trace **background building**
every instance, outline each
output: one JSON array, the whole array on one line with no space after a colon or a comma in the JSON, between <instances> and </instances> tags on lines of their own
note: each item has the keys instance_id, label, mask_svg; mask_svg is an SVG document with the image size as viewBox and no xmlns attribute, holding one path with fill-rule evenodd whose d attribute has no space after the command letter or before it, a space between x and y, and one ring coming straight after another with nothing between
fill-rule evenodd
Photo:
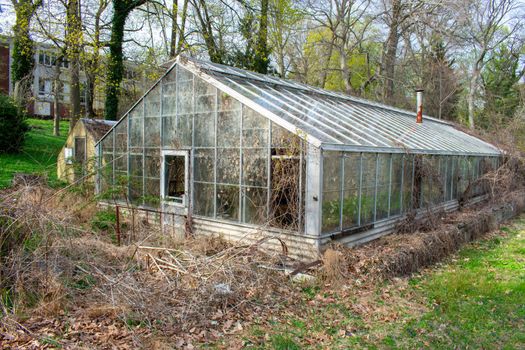
<instances>
[{"instance_id":1,"label":"background building","mask_svg":"<svg viewBox=\"0 0 525 350\"><path fill-rule=\"evenodd\" d=\"M63 119L69 117L70 93L69 63L66 59L57 64L58 51L56 47L38 42L35 47L33 81L31 88L31 96L27 109L30 115L46 118L53 118L56 110ZM126 68L122 84L122 95L121 102L123 110L129 108L129 104L134 102L151 84L151 80L146 77L141 66L131 61L125 61ZM0 92L6 94L12 94L14 86L11 77L11 67L13 47L12 37L0 36ZM105 85L104 76L99 76L94 91L94 101L93 106L96 116L103 117L105 99L104 95ZM81 70L80 75L81 90L80 95L81 107L84 115L86 108L87 95L86 86L87 81L85 72ZM60 84L58 96L56 98L54 86ZM55 109L55 101L58 101L58 108Z\"/></svg>"}]
</instances>

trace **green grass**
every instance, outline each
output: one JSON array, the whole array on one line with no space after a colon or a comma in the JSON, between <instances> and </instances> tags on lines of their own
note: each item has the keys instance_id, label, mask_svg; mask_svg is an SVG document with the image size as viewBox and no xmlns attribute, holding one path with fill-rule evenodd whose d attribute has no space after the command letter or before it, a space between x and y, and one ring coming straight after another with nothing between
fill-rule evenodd
<instances>
[{"instance_id":1,"label":"green grass","mask_svg":"<svg viewBox=\"0 0 525 350\"><path fill-rule=\"evenodd\" d=\"M330 289L303 288L303 306L278 321L269 324L248 336L249 343L263 345L255 348L284 349L313 348L345 349L350 348L385 349L525 349L525 216L521 216L513 226L501 229L507 234L471 244L463 249L447 263L410 280L382 283L369 293L330 292ZM330 295L330 301L312 305L310 301ZM366 305L367 313L360 315L354 305Z\"/></svg>"},{"instance_id":2,"label":"green grass","mask_svg":"<svg viewBox=\"0 0 525 350\"><path fill-rule=\"evenodd\" d=\"M28 124L32 127L27 135L22 152L18 154L0 154L0 188L5 188L10 186L14 173L26 173L47 175L50 184L57 183L56 168L57 156L67 137L69 123L65 121L60 124L61 136L53 136L53 120L28 119Z\"/></svg>"},{"instance_id":3,"label":"green grass","mask_svg":"<svg viewBox=\"0 0 525 350\"><path fill-rule=\"evenodd\" d=\"M460 348L486 348L513 349L525 347L525 255L523 251L525 244L525 219L520 219L515 229L511 230L508 239L496 238L482 242L462 250L459 255L458 261L424 279L421 284L424 292L434 306L432 310L421 318L411 321L402 331L407 337L407 345L418 347L428 344L433 348L439 349ZM416 333L415 337L409 336Z\"/></svg>"}]
</instances>

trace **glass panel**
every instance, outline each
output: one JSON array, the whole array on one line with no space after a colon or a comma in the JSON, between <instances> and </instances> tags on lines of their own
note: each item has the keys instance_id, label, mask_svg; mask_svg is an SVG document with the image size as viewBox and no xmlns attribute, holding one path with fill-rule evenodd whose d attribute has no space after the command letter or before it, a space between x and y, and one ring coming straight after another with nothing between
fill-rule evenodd
<instances>
[{"instance_id":1,"label":"glass panel","mask_svg":"<svg viewBox=\"0 0 525 350\"><path fill-rule=\"evenodd\" d=\"M267 186L267 165L268 151L265 149L243 149L243 185L265 187Z\"/></svg>"},{"instance_id":2,"label":"glass panel","mask_svg":"<svg viewBox=\"0 0 525 350\"><path fill-rule=\"evenodd\" d=\"M323 190L322 213L322 232L329 232L334 231L340 228L341 204L341 152L327 152L323 154Z\"/></svg>"},{"instance_id":3,"label":"glass panel","mask_svg":"<svg viewBox=\"0 0 525 350\"><path fill-rule=\"evenodd\" d=\"M178 116L177 121L176 134L175 143L175 147L179 148L182 147L191 147L192 143L192 126L193 120L192 115L185 115L183 116Z\"/></svg>"},{"instance_id":4,"label":"glass panel","mask_svg":"<svg viewBox=\"0 0 525 350\"><path fill-rule=\"evenodd\" d=\"M217 127L217 147L240 147L240 120L241 114L240 109L239 111L229 112L221 112L218 114Z\"/></svg>"},{"instance_id":5,"label":"glass panel","mask_svg":"<svg viewBox=\"0 0 525 350\"><path fill-rule=\"evenodd\" d=\"M178 82L177 89L177 115L188 114L193 113L193 81L189 80L190 81Z\"/></svg>"},{"instance_id":6,"label":"glass panel","mask_svg":"<svg viewBox=\"0 0 525 350\"><path fill-rule=\"evenodd\" d=\"M269 134L268 129L269 124L267 119L266 119L248 107L243 107L243 124L242 143L243 147L260 148L266 148L268 145L268 138Z\"/></svg>"},{"instance_id":7,"label":"glass panel","mask_svg":"<svg viewBox=\"0 0 525 350\"><path fill-rule=\"evenodd\" d=\"M236 100L232 97L225 93L220 91L218 91L218 100L219 102L218 107L218 111L222 112L223 111L236 111L241 109L241 103Z\"/></svg>"},{"instance_id":8,"label":"glass panel","mask_svg":"<svg viewBox=\"0 0 525 350\"><path fill-rule=\"evenodd\" d=\"M250 108L245 106L243 109L243 129L263 129L267 130L268 128L268 120L260 115L259 113Z\"/></svg>"},{"instance_id":9,"label":"glass panel","mask_svg":"<svg viewBox=\"0 0 525 350\"><path fill-rule=\"evenodd\" d=\"M143 158L142 154L138 154L134 153L136 154L131 154L129 155L130 175L133 176L138 176L142 177L143 175Z\"/></svg>"},{"instance_id":10,"label":"glass panel","mask_svg":"<svg viewBox=\"0 0 525 350\"><path fill-rule=\"evenodd\" d=\"M216 107L216 89L210 84L203 81L199 78L195 78L195 87L194 85L195 93L195 112L211 112L215 111Z\"/></svg>"},{"instance_id":11,"label":"glass panel","mask_svg":"<svg viewBox=\"0 0 525 350\"><path fill-rule=\"evenodd\" d=\"M214 94L213 95L197 96L196 97L196 106L195 111L196 113L214 111L215 109L215 104L216 98Z\"/></svg>"},{"instance_id":12,"label":"glass panel","mask_svg":"<svg viewBox=\"0 0 525 350\"><path fill-rule=\"evenodd\" d=\"M453 157L447 156L443 158L446 163L446 172L445 177L446 175L445 186L445 200L448 201L452 199L452 189L453 169L454 162L453 161Z\"/></svg>"},{"instance_id":13,"label":"glass panel","mask_svg":"<svg viewBox=\"0 0 525 350\"><path fill-rule=\"evenodd\" d=\"M113 150L113 140L114 134L115 133L111 132L101 141L102 151L105 153L114 151Z\"/></svg>"},{"instance_id":14,"label":"glass panel","mask_svg":"<svg viewBox=\"0 0 525 350\"><path fill-rule=\"evenodd\" d=\"M115 200L127 201L128 197L129 179L129 177L126 170L126 172L117 171L119 172L115 172L115 184L112 191L112 195Z\"/></svg>"},{"instance_id":15,"label":"glass panel","mask_svg":"<svg viewBox=\"0 0 525 350\"><path fill-rule=\"evenodd\" d=\"M195 126L194 147L214 147L215 141L215 113L204 113L200 114L195 114Z\"/></svg>"},{"instance_id":16,"label":"glass panel","mask_svg":"<svg viewBox=\"0 0 525 350\"><path fill-rule=\"evenodd\" d=\"M158 149L153 149L151 150L146 150L145 154L144 163L145 161L144 168L144 177L150 177L159 178L160 176L161 163L160 150Z\"/></svg>"},{"instance_id":17,"label":"glass panel","mask_svg":"<svg viewBox=\"0 0 525 350\"><path fill-rule=\"evenodd\" d=\"M144 98L144 115L146 118L151 117L160 117L160 84L157 84L153 89L149 91L147 95Z\"/></svg>"},{"instance_id":18,"label":"glass panel","mask_svg":"<svg viewBox=\"0 0 525 350\"><path fill-rule=\"evenodd\" d=\"M127 153L118 153L120 154L116 154L115 157L114 161L115 171L120 171L128 173L127 172L127 165L128 157Z\"/></svg>"},{"instance_id":19,"label":"glass panel","mask_svg":"<svg viewBox=\"0 0 525 350\"><path fill-rule=\"evenodd\" d=\"M128 138L127 131L127 121L128 123L127 117L121 121L115 128L113 132L115 135L115 150L118 152L127 152L127 136Z\"/></svg>"},{"instance_id":20,"label":"glass panel","mask_svg":"<svg viewBox=\"0 0 525 350\"><path fill-rule=\"evenodd\" d=\"M397 215L401 213L401 185L403 178L403 155L399 154L392 154L392 173L390 203L390 216Z\"/></svg>"},{"instance_id":21,"label":"glass panel","mask_svg":"<svg viewBox=\"0 0 525 350\"><path fill-rule=\"evenodd\" d=\"M286 151L289 155L290 153L297 154L300 148L300 140L297 136L285 129L279 126L274 123L271 123L272 132L271 137L271 144L272 148L277 148L290 150L292 151Z\"/></svg>"},{"instance_id":22,"label":"glass panel","mask_svg":"<svg viewBox=\"0 0 525 350\"><path fill-rule=\"evenodd\" d=\"M240 160L239 149L217 149L217 183L235 184L239 184L239 178Z\"/></svg>"},{"instance_id":23,"label":"glass panel","mask_svg":"<svg viewBox=\"0 0 525 350\"><path fill-rule=\"evenodd\" d=\"M328 192L323 192L322 213L322 232L325 233L334 231L339 230L340 222L340 205L341 191L330 191Z\"/></svg>"},{"instance_id":24,"label":"glass panel","mask_svg":"<svg viewBox=\"0 0 525 350\"><path fill-rule=\"evenodd\" d=\"M235 221L239 221L239 186L231 185L217 185L217 199L216 203L217 209L217 218Z\"/></svg>"},{"instance_id":25,"label":"glass panel","mask_svg":"<svg viewBox=\"0 0 525 350\"><path fill-rule=\"evenodd\" d=\"M150 207L158 208L160 204L160 178L145 178L144 199L144 204Z\"/></svg>"},{"instance_id":26,"label":"glass panel","mask_svg":"<svg viewBox=\"0 0 525 350\"><path fill-rule=\"evenodd\" d=\"M171 69L171 71L163 77L163 82L172 82L176 81L178 66L178 65Z\"/></svg>"},{"instance_id":27,"label":"glass panel","mask_svg":"<svg viewBox=\"0 0 525 350\"><path fill-rule=\"evenodd\" d=\"M254 224L265 224L267 221L267 190L262 188L245 187L242 192L243 194L243 213L242 222Z\"/></svg>"},{"instance_id":28,"label":"glass panel","mask_svg":"<svg viewBox=\"0 0 525 350\"><path fill-rule=\"evenodd\" d=\"M215 149L195 149L194 156L194 175L195 181L214 182L214 169Z\"/></svg>"},{"instance_id":29,"label":"glass panel","mask_svg":"<svg viewBox=\"0 0 525 350\"><path fill-rule=\"evenodd\" d=\"M112 189L111 188L113 185L113 153L103 152L102 157L102 169L100 170L101 184L101 192L105 192Z\"/></svg>"},{"instance_id":30,"label":"glass panel","mask_svg":"<svg viewBox=\"0 0 525 350\"><path fill-rule=\"evenodd\" d=\"M376 221L388 217L388 212L390 185L390 154L378 154L377 183L376 206Z\"/></svg>"},{"instance_id":31,"label":"glass panel","mask_svg":"<svg viewBox=\"0 0 525 350\"><path fill-rule=\"evenodd\" d=\"M200 78L196 76L194 80L195 86L194 85L195 90L195 94L196 96L209 95L215 95L216 89L214 86L206 82Z\"/></svg>"},{"instance_id":32,"label":"glass panel","mask_svg":"<svg viewBox=\"0 0 525 350\"><path fill-rule=\"evenodd\" d=\"M160 118L144 118L144 147L160 147Z\"/></svg>"},{"instance_id":33,"label":"glass panel","mask_svg":"<svg viewBox=\"0 0 525 350\"><path fill-rule=\"evenodd\" d=\"M175 115L176 113L176 84L174 83L170 83L168 84L164 83L163 86L163 90L162 111L162 115L166 116L171 115Z\"/></svg>"},{"instance_id":34,"label":"glass panel","mask_svg":"<svg viewBox=\"0 0 525 350\"><path fill-rule=\"evenodd\" d=\"M344 179L343 184L344 188L343 197L343 229L352 227L358 225L359 182L360 180L360 153L348 153L344 155Z\"/></svg>"},{"instance_id":35,"label":"glass panel","mask_svg":"<svg viewBox=\"0 0 525 350\"><path fill-rule=\"evenodd\" d=\"M143 143L143 123L142 102L129 114L130 128L130 134L129 138L130 142L130 147L142 147Z\"/></svg>"},{"instance_id":36,"label":"glass panel","mask_svg":"<svg viewBox=\"0 0 525 350\"><path fill-rule=\"evenodd\" d=\"M142 205L143 195L143 177L131 176L129 178L129 188L130 200L133 204L138 205Z\"/></svg>"},{"instance_id":37,"label":"glass panel","mask_svg":"<svg viewBox=\"0 0 525 350\"><path fill-rule=\"evenodd\" d=\"M403 158L403 200L403 209L402 207L403 212L409 212L412 208L412 200L413 200L412 196L413 174L413 162L414 158L410 155L404 155Z\"/></svg>"},{"instance_id":38,"label":"glass panel","mask_svg":"<svg viewBox=\"0 0 525 350\"><path fill-rule=\"evenodd\" d=\"M375 182L376 172L376 154L372 154L364 153L362 160L362 178L361 201L361 225L367 224L373 222L374 208Z\"/></svg>"},{"instance_id":39,"label":"glass panel","mask_svg":"<svg viewBox=\"0 0 525 350\"><path fill-rule=\"evenodd\" d=\"M176 133L177 129L176 128L176 117L174 116L172 117L166 117L162 118L163 128L163 138L162 143L163 147L168 148L175 148L178 143L177 144Z\"/></svg>"},{"instance_id":40,"label":"glass panel","mask_svg":"<svg viewBox=\"0 0 525 350\"><path fill-rule=\"evenodd\" d=\"M242 141L243 147L263 148L267 148L269 134L268 136L268 130L258 129L249 129L247 130L243 130L242 135Z\"/></svg>"},{"instance_id":41,"label":"glass panel","mask_svg":"<svg viewBox=\"0 0 525 350\"><path fill-rule=\"evenodd\" d=\"M196 215L200 215L208 217L213 217L214 209L214 184L206 184L195 182L194 185L194 198L193 209Z\"/></svg>"},{"instance_id":42,"label":"glass panel","mask_svg":"<svg viewBox=\"0 0 525 350\"><path fill-rule=\"evenodd\" d=\"M177 68L177 77L179 82L185 81L192 80L194 75L190 72L178 65Z\"/></svg>"}]
</instances>

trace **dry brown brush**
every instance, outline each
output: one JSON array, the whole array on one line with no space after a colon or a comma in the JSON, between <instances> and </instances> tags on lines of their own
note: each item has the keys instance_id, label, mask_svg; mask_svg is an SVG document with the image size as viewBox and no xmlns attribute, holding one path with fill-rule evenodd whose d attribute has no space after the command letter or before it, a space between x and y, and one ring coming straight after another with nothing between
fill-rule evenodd
<instances>
[{"instance_id":1,"label":"dry brown brush","mask_svg":"<svg viewBox=\"0 0 525 350\"><path fill-rule=\"evenodd\" d=\"M264 241L248 245L231 245L218 238L194 238L181 242L163 240L158 229L148 224L132 225L128 222L123 223L123 229L149 230L136 234L141 240L132 241L119 247L112 243L110 237L93 232L78 211L94 209L72 199L79 196L67 192L60 198L48 188L25 186L4 192L0 195L0 231L2 255L0 287L2 318L0 333L7 334L16 347L16 339L31 338L39 347L39 325L52 321L76 325L70 329L58 329L49 332L59 332L64 346L81 340L104 344L103 338L92 338L96 327L80 326L87 324L102 324L106 327L115 327L127 337L130 330L138 326L157 330L181 340L185 344L219 338L225 334L241 331L246 324L279 309L281 304L274 301L286 302L294 288L278 266L285 266L287 257L282 254L266 254L259 250ZM118 343L117 334L113 340Z\"/></svg>"}]
</instances>

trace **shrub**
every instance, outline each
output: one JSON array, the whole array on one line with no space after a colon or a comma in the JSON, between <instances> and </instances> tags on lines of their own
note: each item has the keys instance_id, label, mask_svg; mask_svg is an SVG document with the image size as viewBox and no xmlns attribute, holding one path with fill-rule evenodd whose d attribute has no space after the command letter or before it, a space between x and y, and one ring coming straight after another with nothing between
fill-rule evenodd
<instances>
[{"instance_id":1,"label":"shrub","mask_svg":"<svg viewBox=\"0 0 525 350\"><path fill-rule=\"evenodd\" d=\"M29 129L25 119L25 115L21 111L13 100L8 96L0 94L0 153L15 153L21 150L25 137L26 133Z\"/></svg>"},{"instance_id":2,"label":"shrub","mask_svg":"<svg viewBox=\"0 0 525 350\"><path fill-rule=\"evenodd\" d=\"M113 229L116 224L116 212L110 209L107 209L97 212L93 218L92 217L91 224L92 228L101 231L107 231Z\"/></svg>"}]
</instances>

